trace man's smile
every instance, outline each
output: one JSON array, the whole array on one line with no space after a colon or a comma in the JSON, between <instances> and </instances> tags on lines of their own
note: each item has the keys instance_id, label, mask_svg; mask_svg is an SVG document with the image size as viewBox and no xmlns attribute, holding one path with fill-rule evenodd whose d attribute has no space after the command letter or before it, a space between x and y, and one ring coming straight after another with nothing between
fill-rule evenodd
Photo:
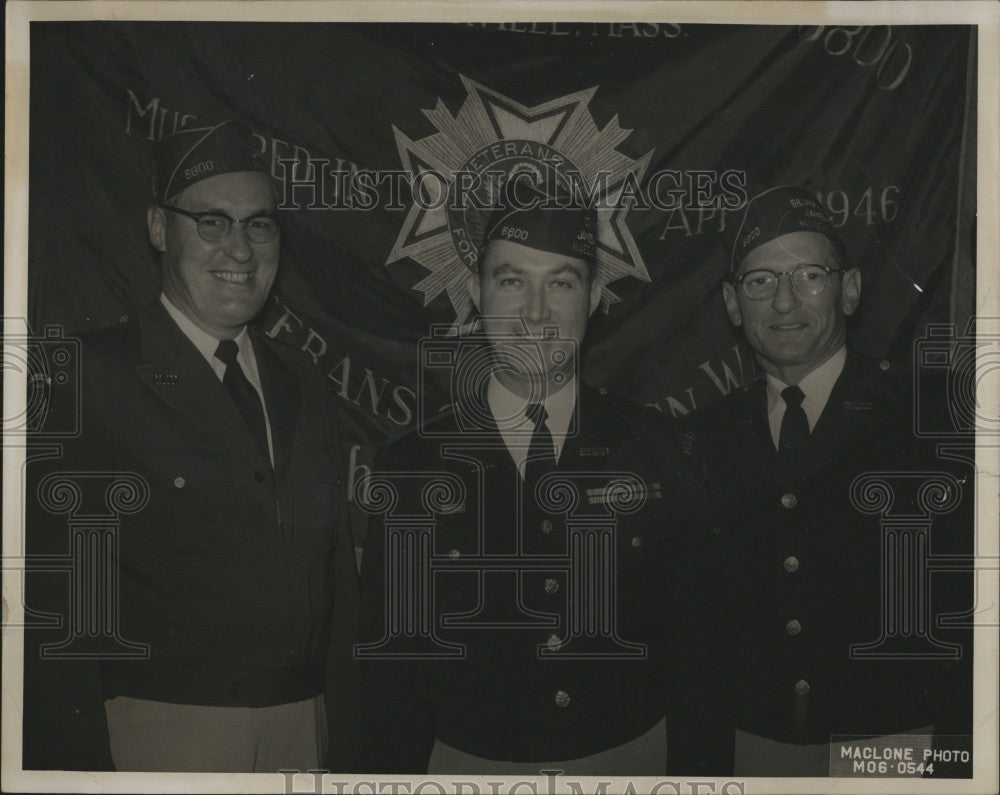
<instances>
[{"instance_id":1,"label":"man's smile","mask_svg":"<svg viewBox=\"0 0 1000 795\"><path fill-rule=\"evenodd\" d=\"M241 285L249 282L253 277L255 272L212 271L211 271L209 272L216 278L231 284Z\"/></svg>"},{"instance_id":2,"label":"man's smile","mask_svg":"<svg viewBox=\"0 0 1000 795\"><path fill-rule=\"evenodd\" d=\"M768 328L773 331L782 332L795 332L800 331L808 327L809 324L805 322L797 322L787 321L771 324L770 324Z\"/></svg>"}]
</instances>

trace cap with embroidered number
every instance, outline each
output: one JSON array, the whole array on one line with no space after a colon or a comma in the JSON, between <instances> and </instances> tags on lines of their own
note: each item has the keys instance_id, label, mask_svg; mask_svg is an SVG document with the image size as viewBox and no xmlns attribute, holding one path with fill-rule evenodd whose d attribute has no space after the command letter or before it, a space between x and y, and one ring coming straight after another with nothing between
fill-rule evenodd
<instances>
[{"instance_id":1,"label":"cap with embroidered number","mask_svg":"<svg viewBox=\"0 0 1000 795\"><path fill-rule=\"evenodd\" d=\"M846 253L827 214L815 197L803 188L795 186L777 186L758 193L748 201L742 214L734 225L728 229L726 239L730 256L729 267L732 273L736 272L744 258L754 249L785 234L801 231L815 232L823 235L831 241L838 255L846 262Z\"/></svg>"},{"instance_id":2,"label":"cap with embroidered number","mask_svg":"<svg viewBox=\"0 0 1000 795\"><path fill-rule=\"evenodd\" d=\"M502 208L493 212L487 221L482 242L483 247L492 240L506 240L544 251L585 260L592 265L596 255L596 214L594 210L561 194L552 194L539 186L523 186L519 198L518 206Z\"/></svg>"},{"instance_id":3,"label":"cap with embroidered number","mask_svg":"<svg viewBox=\"0 0 1000 795\"><path fill-rule=\"evenodd\" d=\"M163 138L154 145L152 191L156 201L163 202L203 179L230 172L255 171L269 174L258 143L249 128L241 121L230 119L216 124L183 129Z\"/></svg>"}]
</instances>

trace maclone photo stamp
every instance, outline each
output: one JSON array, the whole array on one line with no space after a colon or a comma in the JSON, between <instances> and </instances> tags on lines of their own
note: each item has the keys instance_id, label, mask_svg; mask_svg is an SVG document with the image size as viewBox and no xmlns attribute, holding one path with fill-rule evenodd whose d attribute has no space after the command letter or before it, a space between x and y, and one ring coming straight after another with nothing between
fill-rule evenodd
<instances>
[{"instance_id":1,"label":"maclone photo stamp","mask_svg":"<svg viewBox=\"0 0 1000 795\"><path fill-rule=\"evenodd\" d=\"M760 793L996 793L1000 547L1000 6L991 2L636 2L621 0L346 2L14 0L6 5L3 368L3 595L2 790L14 792L257 792L421 795L756 795Z\"/></svg>"}]
</instances>

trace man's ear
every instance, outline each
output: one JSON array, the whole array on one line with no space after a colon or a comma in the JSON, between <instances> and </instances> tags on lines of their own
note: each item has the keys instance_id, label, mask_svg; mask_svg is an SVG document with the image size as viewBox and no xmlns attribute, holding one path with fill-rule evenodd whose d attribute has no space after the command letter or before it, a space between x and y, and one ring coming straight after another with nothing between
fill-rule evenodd
<instances>
[{"instance_id":1,"label":"man's ear","mask_svg":"<svg viewBox=\"0 0 1000 795\"><path fill-rule=\"evenodd\" d=\"M843 311L845 315L849 315L853 314L860 300L862 279L859 268L851 268L843 274L841 293L841 299Z\"/></svg>"},{"instance_id":2,"label":"man's ear","mask_svg":"<svg viewBox=\"0 0 1000 795\"><path fill-rule=\"evenodd\" d=\"M589 316L593 315L600 303L603 285L600 280L593 278L590 290L590 299Z\"/></svg>"},{"instance_id":3,"label":"man's ear","mask_svg":"<svg viewBox=\"0 0 1000 795\"><path fill-rule=\"evenodd\" d=\"M480 280L478 273L469 276L466 282L466 287L474 306L476 307L477 311L481 311L480 302L480 291L481 287Z\"/></svg>"},{"instance_id":4,"label":"man's ear","mask_svg":"<svg viewBox=\"0 0 1000 795\"><path fill-rule=\"evenodd\" d=\"M740 326L742 322L742 318L738 303L734 285L728 281L724 281L722 285L722 291L727 313L734 326Z\"/></svg>"},{"instance_id":5,"label":"man's ear","mask_svg":"<svg viewBox=\"0 0 1000 795\"><path fill-rule=\"evenodd\" d=\"M147 225L150 242L156 250L162 253L166 251L165 234L165 229L166 223L165 212L162 208L152 204L147 211Z\"/></svg>"}]
</instances>

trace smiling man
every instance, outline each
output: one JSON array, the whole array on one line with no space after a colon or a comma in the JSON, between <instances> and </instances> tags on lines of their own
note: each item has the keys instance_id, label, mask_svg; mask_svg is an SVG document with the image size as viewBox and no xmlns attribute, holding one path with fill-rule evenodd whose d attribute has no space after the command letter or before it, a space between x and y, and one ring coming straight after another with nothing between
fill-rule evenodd
<instances>
[{"instance_id":1,"label":"smiling man","mask_svg":"<svg viewBox=\"0 0 1000 795\"><path fill-rule=\"evenodd\" d=\"M666 770L663 644L665 527L653 514L661 496L653 456L643 448L643 407L587 386L579 377L577 351L599 299L594 213L582 207L529 207L498 210L486 223L476 271L467 281L471 297L482 318L482 334L455 340L453 357L458 373L453 410L387 446L376 460L376 472L398 496L396 512L425 515L433 506L419 486L440 479L465 495L459 507L436 511L430 547L435 569L427 591L408 591L400 573L399 540L389 521L376 521L366 540L362 577L364 756L367 770L397 773L533 774L558 768L568 774L658 775ZM424 634L413 627L399 635L400 617L421 614Z\"/></svg>"},{"instance_id":2,"label":"smiling man","mask_svg":"<svg viewBox=\"0 0 1000 795\"><path fill-rule=\"evenodd\" d=\"M968 604L943 591L941 579L919 598L924 617L895 606L890 574L911 565L885 543L879 522L851 492L856 478L874 471L890 481L902 472L907 482L941 468L941 463L913 440L911 385L898 366L861 356L848 345L847 320L861 300L861 274L849 260L826 214L813 196L798 187L776 187L753 197L729 234L730 275L722 287L726 310L753 350L764 376L690 419L692 446L702 464L713 514L706 524L703 558L718 586L695 623L719 628L720 649L709 655L713 662L688 683L693 720L732 726L732 768L715 759L704 772L722 774L827 776L837 738L862 736L927 749L933 734L968 731L956 711L969 668L913 647L901 653L857 650L901 629L893 621L918 623L941 611L946 600L957 610ZM900 490L892 507L898 516L922 514L917 495ZM941 550L956 542L954 527L936 520L934 545ZM959 630L932 630L961 648ZM711 709L697 693L715 693Z\"/></svg>"},{"instance_id":3,"label":"smiling man","mask_svg":"<svg viewBox=\"0 0 1000 795\"><path fill-rule=\"evenodd\" d=\"M271 772L322 768L326 760L327 726L323 697L333 596L332 557L337 535L346 529L336 464L336 422L321 379L305 355L274 342L251 326L268 297L277 272L281 234L270 177L256 153L256 141L243 123L231 122L185 129L156 143L154 151L154 201L147 213L149 239L162 260L162 294L133 319L85 339L83 367L84 433L67 458L67 468L96 473L133 473L141 478L149 499L122 519L114 564L120 591L119 635L148 649L144 655L109 655L100 661L100 683L113 762L118 771Z\"/></svg>"}]
</instances>

